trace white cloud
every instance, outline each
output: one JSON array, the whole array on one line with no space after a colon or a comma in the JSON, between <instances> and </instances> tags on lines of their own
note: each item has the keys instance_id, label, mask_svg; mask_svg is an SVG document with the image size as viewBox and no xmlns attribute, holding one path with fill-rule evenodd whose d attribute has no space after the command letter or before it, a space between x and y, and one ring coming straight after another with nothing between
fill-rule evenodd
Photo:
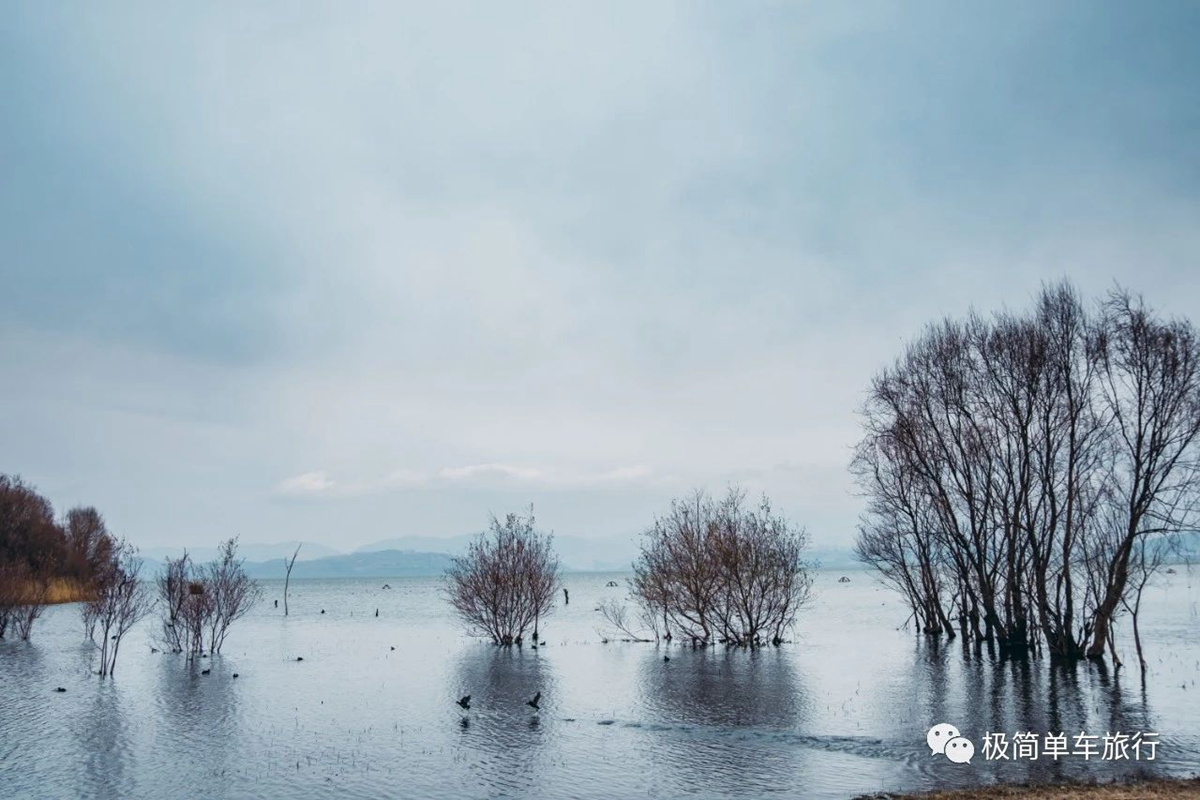
<instances>
[{"instance_id":1,"label":"white cloud","mask_svg":"<svg viewBox=\"0 0 1200 800\"><path fill-rule=\"evenodd\" d=\"M454 467L449 467L439 470L437 475L440 479L452 481L493 478L525 480L529 481L544 479L544 472L539 469L496 463L489 463Z\"/></svg>"},{"instance_id":2,"label":"white cloud","mask_svg":"<svg viewBox=\"0 0 1200 800\"><path fill-rule=\"evenodd\" d=\"M515 485L541 489L580 489L598 486L667 480L666 476L659 476L647 465L633 465L598 471L579 471L557 470L503 463L483 463L445 467L427 472L404 469L391 472L377 479L357 480L334 480L324 471L311 471L282 480L275 487L276 494L289 497L352 497L396 491L447 488L490 488Z\"/></svg>"},{"instance_id":3,"label":"white cloud","mask_svg":"<svg viewBox=\"0 0 1200 800\"><path fill-rule=\"evenodd\" d=\"M302 496L327 494L337 488L324 472L316 471L293 476L279 483L277 489L280 494L296 496Z\"/></svg>"}]
</instances>

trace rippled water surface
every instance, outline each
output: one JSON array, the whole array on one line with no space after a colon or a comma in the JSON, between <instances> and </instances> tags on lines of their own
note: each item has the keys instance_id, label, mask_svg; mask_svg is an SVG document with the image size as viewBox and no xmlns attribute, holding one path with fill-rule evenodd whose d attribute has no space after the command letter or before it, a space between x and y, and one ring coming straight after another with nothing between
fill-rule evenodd
<instances>
[{"instance_id":1,"label":"rippled water surface","mask_svg":"<svg viewBox=\"0 0 1200 800\"><path fill-rule=\"evenodd\" d=\"M1085 664L1065 670L1041 661L999 663L952 646L932 647L897 626L905 615L895 597L855 571L849 584L822 572L793 644L757 652L601 641L599 601L625 593L604 584L621 576L576 574L565 577L573 601L543 625L546 646L505 652L465 636L450 616L434 579L351 580L293 581L290 618L272 606L283 584L264 582L264 602L234 629L222 656L190 663L180 656L153 653L149 620L129 635L114 679L95 677L76 606L55 607L41 620L31 643L0 641L0 797L477 797L756 796L847 797L861 793L1069 775L1107 777L1137 764L1066 761L954 763L929 755L924 732L937 721L955 724L980 747L984 731L1155 731L1162 740L1152 771L1186 776L1200 771L1200 585L1184 570L1149 593L1144 631L1151 667L1144 688L1134 665L1115 675ZM523 704L538 690L543 696L540 715ZM470 693L473 708L462 714L453 699ZM1132 645L1122 646L1128 663L1134 664Z\"/></svg>"}]
</instances>

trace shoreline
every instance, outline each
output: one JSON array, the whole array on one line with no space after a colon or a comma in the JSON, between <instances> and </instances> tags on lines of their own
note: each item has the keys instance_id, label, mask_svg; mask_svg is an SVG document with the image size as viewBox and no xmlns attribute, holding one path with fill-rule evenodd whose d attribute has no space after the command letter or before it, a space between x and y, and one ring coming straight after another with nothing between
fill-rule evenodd
<instances>
[{"instance_id":1,"label":"shoreline","mask_svg":"<svg viewBox=\"0 0 1200 800\"><path fill-rule=\"evenodd\" d=\"M958 789L948 789L909 793L880 793L858 796L854 800L992 800L996 798L1011 798L1025 800L1148 800L1154 798L1200 798L1200 777L1182 778L1162 778L1138 777L1105 783L1079 781L997 784Z\"/></svg>"}]
</instances>

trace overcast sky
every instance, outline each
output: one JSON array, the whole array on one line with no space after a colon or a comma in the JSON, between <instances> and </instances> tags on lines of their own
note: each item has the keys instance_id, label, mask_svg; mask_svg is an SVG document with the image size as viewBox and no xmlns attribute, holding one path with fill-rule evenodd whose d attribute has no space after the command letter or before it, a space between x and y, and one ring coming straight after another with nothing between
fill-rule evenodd
<instances>
[{"instance_id":1,"label":"overcast sky","mask_svg":"<svg viewBox=\"0 0 1200 800\"><path fill-rule=\"evenodd\" d=\"M1165 311L1200 319L1200 5L1193 3L652 3L228 5L30 4L6 5L0 35L0 472L21 473L63 508L94 503L116 531L145 546L302 538L342 548L401 534L445 536L480 529L490 513L534 503L541 522L561 536L629 536L688 486L762 489L826 547L850 543L860 506L845 470L857 432L855 412L871 375L932 317L1025 304L1043 280L1068 276L1090 295L1126 283Z\"/></svg>"}]
</instances>

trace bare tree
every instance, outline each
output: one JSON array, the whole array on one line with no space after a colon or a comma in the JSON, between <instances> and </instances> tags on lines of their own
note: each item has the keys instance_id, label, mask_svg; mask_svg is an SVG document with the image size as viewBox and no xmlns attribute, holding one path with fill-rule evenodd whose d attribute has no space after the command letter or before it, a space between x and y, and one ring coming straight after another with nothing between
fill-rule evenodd
<instances>
[{"instance_id":1,"label":"bare tree","mask_svg":"<svg viewBox=\"0 0 1200 800\"><path fill-rule=\"evenodd\" d=\"M1101 657L1109 640L1111 622L1127 590L1131 555L1139 537L1175 534L1200 527L1196 499L1200 489L1200 343L1191 324L1182 320L1160 320L1140 299L1126 292L1114 292L1103 307L1102 333L1097 342L1103 397L1112 418L1114 452L1112 497L1122 512L1123 529L1105 569L1105 588L1097 610L1089 657Z\"/></svg>"},{"instance_id":2,"label":"bare tree","mask_svg":"<svg viewBox=\"0 0 1200 800\"><path fill-rule=\"evenodd\" d=\"M299 543L293 555L290 559L285 558L285 584L284 597L285 617L288 616L288 592L290 581L290 575L297 559L301 545Z\"/></svg>"},{"instance_id":3,"label":"bare tree","mask_svg":"<svg viewBox=\"0 0 1200 800\"><path fill-rule=\"evenodd\" d=\"M34 624L44 613L49 597L49 578L42 572L19 568L11 573L9 617L10 623L19 639L27 642L30 638Z\"/></svg>"},{"instance_id":4,"label":"bare tree","mask_svg":"<svg viewBox=\"0 0 1200 800\"><path fill-rule=\"evenodd\" d=\"M468 627L491 638L494 643L503 646L520 645L527 629L532 628L536 640L539 620L551 612L560 582L558 561L552 549L552 535L537 533L531 508L529 515L508 514L503 522L492 516L490 530L471 543L465 556L456 559L446 573L448 599Z\"/></svg>"},{"instance_id":5,"label":"bare tree","mask_svg":"<svg viewBox=\"0 0 1200 800\"><path fill-rule=\"evenodd\" d=\"M213 594L204 580L198 577L190 576L184 585L183 598L180 617L185 635L185 650L190 658L204 654L204 636L213 614Z\"/></svg>"},{"instance_id":6,"label":"bare tree","mask_svg":"<svg viewBox=\"0 0 1200 800\"><path fill-rule=\"evenodd\" d=\"M219 653L233 622L245 616L261 598L261 590L257 583L248 576L244 569L244 561L237 558L237 538L232 538L221 544L218 559L208 566L204 576L206 589L211 599L211 614L208 620L209 652L214 654Z\"/></svg>"},{"instance_id":7,"label":"bare tree","mask_svg":"<svg viewBox=\"0 0 1200 800\"><path fill-rule=\"evenodd\" d=\"M18 476L0 475L0 564L48 578L57 574L66 560L66 541L62 529L55 521L51 503Z\"/></svg>"},{"instance_id":8,"label":"bare tree","mask_svg":"<svg viewBox=\"0 0 1200 800\"><path fill-rule=\"evenodd\" d=\"M717 622L717 605L720 591L718 566L713 559L710 545L719 512L710 495L698 490L685 499L672 500L668 514L655 520L652 527L644 534L639 557L634 565L633 594L646 613L662 620L663 637L669 641L677 634L693 643L707 643L714 638Z\"/></svg>"},{"instance_id":9,"label":"bare tree","mask_svg":"<svg viewBox=\"0 0 1200 800\"><path fill-rule=\"evenodd\" d=\"M107 568L115 541L108 531L102 515L94 507L76 507L67 512L63 526L68 552L68 566L76 578L89 582L95 580L99 574Z\"/></svg>"},{"instance_id":10,"label":"bare tree","mask_svg":"<svg viewBox=\"0 0 1200 800\"><path fill-rule=\"evenodd\" d=\"M49 594L49 579L40 571L30 569L24 562L0 564L0 639L11 633L23 641L30 638L34 624L45 610Z\"/></svg>"},{"instance_id":11,"label":"bare tree","mask_svg":"<svg viewBox=\"0 0 1200 800\"><path fill-rule=\"evenodd\" d=\"M4 638L14 620L16 609L22 599L23 582L16 567L11 564L0 564L0 638Z\"/></svg>"},{"instance_id":12,"label":"bare tree","mask_svg":"<svg viewBox=\"0 0 1200 800\"><path fill-rule=\"evenodd\" d=\"M1168 540L1163 538L1142 537L1138 539L1131 555L1130 578L1130 590L1122 596L1122 606L1130 616L1136 652L1142 677L1145 678L1146 666L1139 625L1141 606L1144 590L1161 569L1169 549Z\"/></svg>"},{"instance_id":13,"label":"bare tree","mask_svg":"<svg viewBox=\"0 0 1200 800\"><path fill-rule=\"evenodd\" d=\"M140 581L141 562L134 547L121 540L110 547L107 563L97 565L94 580L94 595L82 608L84 623L90 639L100 652L100 676L114 674L121 642L128 631L151 611L154 601L149 588Z\"/></svg>"},{"instance_id":14,"label":"bare tree","mask_svg":"<svg viewBox=\"0 0 1200 800\"><path fill-rule=\"evenodd\" d=\"M810 593L811 583L802 555L808 541L805 533L774 513L765 496L756 509L747 508L741 491L734 487L719 504L701 490L682 501L673 501L668 515L657 520L643 538L640 556L634 566L633 595L642 607L644 618L657 630L661 618L663 635L669 639L673 631L695 644L722 642L730 645L756 647L768 643L779 645Z\"/></svg>"},{"instance_id":15,"label":"bare tree","mask_svg":"<svg viewBox=\"0 0 1200 800\"><path fill-rule=\"evenodd\" d=\"M175 559L167 558L163 569L156 578L157 596L162 620L161 639L164 646L171 652L180 653L187 649L190 639L187 628L185 610L188 599L189 578L191 571L190 558L186 552L180 557Z\"/></svg>"}]
</instances>

